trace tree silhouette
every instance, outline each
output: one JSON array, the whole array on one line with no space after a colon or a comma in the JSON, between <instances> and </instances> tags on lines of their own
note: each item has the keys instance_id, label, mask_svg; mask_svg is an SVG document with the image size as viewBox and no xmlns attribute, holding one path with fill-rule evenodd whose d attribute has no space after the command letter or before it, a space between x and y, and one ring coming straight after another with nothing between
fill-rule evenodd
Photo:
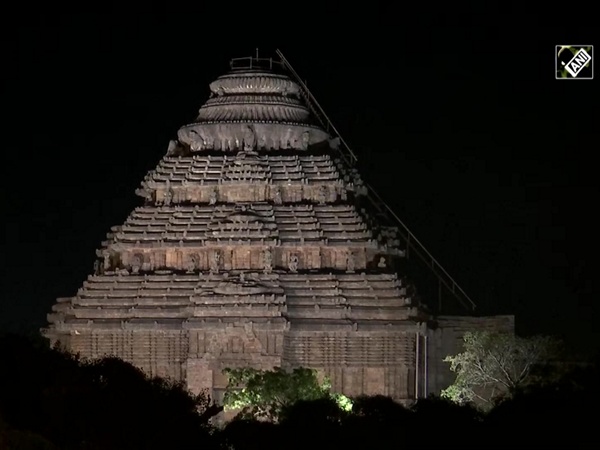
<instances>
[{"instance_id":1,"label":"tree silhouette","mask_svg":"<svg viewBox=\"0 0 600 450\"><path fill-rule=\"evenodd\" d=\"M410 448L410 434L414 431L415 419L414 413L402 405L396 402L389 397L378 395L376 396L360 396L353 400L352 414L346 420L344 428L344 441L347 447L351 448L355 443L364 441L366 435L369 439L369 446L380 449Z\"/></svg>"},{"instance_id":2,"label":"tree silhouette","mask_svg":"<svg viewBox=\"0 0 600 450\"><path fill-rule=\"evenodd\" d=\"M466 332L463 338L463 351L457 355L445 357L445 361L450 363L450 369L457 374L454 384L442 391L442 396L458 403L478 402L481 407L491 407L495 401L514 394L518 390L532 384L543 382L542 369L548 369L557 356L559 345L555 339L545 336L538 336L523 338L506 333L474 332ZM546 370L546 378L550 372Z\"/></svg>"},{"instance_id":3,"label":"tree silhouette","mask_svg":"<svg viewBox=\"0 0 600 450\"><path fill-rule=\"evenodd\" d=\"M201 443L204 448L217 448L208 418L216 410L206 395L192 396L181 384L161 379L151 379L134 366L116 358L106 358L94 361L81 361L75 356L38 344L17 336L0 337L0 353L4 366L0 373L0 414L6 426L1 438L14 440L16 436L41 437L60 449L132 449L197 448Z\"/></svg>"},{"instance_id":4,"label":"tree silhouette","mask_svg":"<svg viewBox=\"0 0 600 450\"><path fill-rule=\"evenodd\" d=\"M246 372L244 376L260 374L252 391L277 404L275 422L260 420L233 420L220 431L210 426L209 419L220 410L206 395L192 396L182 384L159 378L149 378L139 369L117 358L106 358L90 361L48 347L47 342L33 341L16 336L1 336L0 355L3 363L0 373L0 449L84 450L159 449L303 449L317 446L345 450L363 448L392 449L441 448L445 449L566 448L596 448L595 410L600 402L599 370L597 364L580 365L553 382L528 384L527 389L517 389L487 412L441 398L431 397L406 407L385 396L355 397L352 410L342 408L326 383L319 383L315 372L305 369L294 372L274 371L266 376L262 371ZM249 377L241 387L253 386Z\"/></svg>"}]
</instances>

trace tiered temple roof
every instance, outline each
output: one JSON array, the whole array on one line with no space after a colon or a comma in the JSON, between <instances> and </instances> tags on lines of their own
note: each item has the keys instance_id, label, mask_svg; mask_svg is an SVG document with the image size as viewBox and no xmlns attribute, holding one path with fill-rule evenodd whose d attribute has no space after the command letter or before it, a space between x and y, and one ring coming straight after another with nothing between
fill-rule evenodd
<instances>
[{"instance_id":1,"label":"tiered temple roof","mask_svg":"<svg viewBox=\"0 0 600 450\"><path fill-rule=\"evenodd\" d=\"M258 149L264 151L291 150L306 150L311 146L328 141L330 137L324 130L313 124L308 108L302 104L300 87L286 76L260 70L246 70L241 72L237 71L220 77L210 85L211 97L202 107L195 122L184 126L178 132L179 142L194 151L209 150L219 150L223 151L247 149Z\"/></svg>"},{"instance_id":2,"label":"tiered temple roof","mask_svg":"<svg viewBox=\"0 0 600 450\"><path fill-rule=\"evenodd\" d=\"M411 285L395 273L395 262L406 255L392 229L379 225L355 200L365 193L358 171L333 156L339 142L314 122L302 88L288 76L254 67L234 70L210 84L211 93L194 122L182 127L155 169L147 175L137 193L146 200L121 225L113 227L98 252L93 272L74 297L58 299L50 316L46 336L85 356L94 357L110 354L127 359L151 373L185 380L192 391L207 389L216 397L226 383L221 374L224 367L242 366L261 367L309 365L330 374L337 389L348 394L380 393L406 399L414 394L411 382L418 372L421 323L427 320Z\"/></svg>"},{"instance_id":3,"label":"tiered temple roof","mask_svg":"<svg viewBox=\"0 0 600 450\"><path fill-rule=\"evenodd\" d=\"M122 226L114 227L111 244L120 244L121 248L129 246L162 246L180 242L186 246L201 246L232 241L260 245L280 245L304 243L317 243L323 245L349 244L378 247L372 240L372 234L358 213L352 208L346 205L275 205L263 204L253 204L246 209L228 204L214 207L139 207L130 215Z\"/></svg>"},{"instance_id":4,"label":"tiered temple roof","mask_svg":"<svg viewBox=\"0 0 600 450\"><path fill-rule=\"evenodd\" d=\"M234 276L226 273L200 276L194 274L132 275L127 276L111 275L90 276L78 293L76 297L64 299L56 304L49 320L58 320L65 330L92 328L98 323L105 327L121 328L128 323L145 323L160 327L192 327L199 321L211 320L236 321L267 321L283 317L291 321L316 318L321 322L342 325L378 321L387 326L406 319L416 312L406 308L412 303L404 285L392 274L270 274L252 273Z\"/></svg>"}]
</instances>

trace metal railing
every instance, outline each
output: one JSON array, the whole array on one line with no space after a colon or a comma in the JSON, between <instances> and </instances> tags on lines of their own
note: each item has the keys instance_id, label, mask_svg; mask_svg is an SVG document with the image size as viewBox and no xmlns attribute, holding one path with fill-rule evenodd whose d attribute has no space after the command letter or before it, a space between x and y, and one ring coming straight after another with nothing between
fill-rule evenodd
<instances>
[{"instance_id":1,"label":"metal railing","mask_svg":"<svg viewBox=\"0 0 600 450\"><path fill-rule=\"evenodd\" d=\"M273 70L275 66L283 66L282 62L275 60L272 58L262 58L256 57L250 57L232 58L230 61L230 69L266 69Z\"/></svg>"},{"instance_id":2,"label":"metal railing","mask_svg":"<svg viewBox=\"0 0 600 450\"><path fill-rule=\"evenodd\" d=\"M441 285L445 286L448 290L459 302L466 309L474 310L476 306L474 302L425 247L371 186L365 183L367 190L367 198L374 208L390 222L396 225L406 244L406 253L407 259L412 254L417 255L426 265L438 279L440 286L439 294L441 310ZM300 77L279 49L277 49L276 53L285 69L290 73L301 88L301 92L310 110L328 133L340 141L339 151L340 155L346 164L351 167L357 162L357 157L335 127L305 83Z\"/></svg>"},{"instance_id":3,"label":"metal railing","mask_svg":"<svg viewBox=\"0 0 600 450\"><path fill-rule=\"evenodd\" d=\"M344 140L322 108L316 99L302 80L279 49L277 49L276 53L280 58L283 65L293 76L296 82L300 85L302 93L306 101L309 108L313 114L319 121L323 127L327 132L340 140L341 149L345 149L347 154L341 153L341 155L348 164L352 166L356 163L357 157Z\"/></svg>"}]
</instances>

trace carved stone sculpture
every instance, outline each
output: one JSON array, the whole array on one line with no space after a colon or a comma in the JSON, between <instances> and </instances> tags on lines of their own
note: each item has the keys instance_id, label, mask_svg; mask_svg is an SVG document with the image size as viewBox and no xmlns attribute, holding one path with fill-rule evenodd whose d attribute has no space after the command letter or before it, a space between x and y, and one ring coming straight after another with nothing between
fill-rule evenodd
<instances>
[{"instance_id":1,"label":"carved stone sculpture","mask_svg":"<svg viewBox=\"0 0 600 450\"><path fill-rule=\"evenodd\" d=\"M246 131L244 134L243 145L243 149L246 151L253 150L256 144L256 138L255 133L253 129L249 124Z\"/></svg>"},{"instance_id":2,"label":"carved stone sculpture","mask_svg":"<svg viewBox=\"0 0 600 450\"><path fill-rule=\"evenodd\" d=\"M222 256L220 251L218 250L217 250L212 253L210 261L210 272L215 274L219 273L219 271L221 266L221 262Z\"/></svg>"},{"instance_id":3,"label":"carved stone sculpture","mask_svg":"<svg viewBox=\"0 0 600 450\"><path fill-rule=\"evenodd\" d=\"M209 205L213 205L217 203L217 198L218 192L217 194L217 189L216 187L211 191L209 201Z\"/></svg>"},{"instance_id":4,"label":"carved stone sculpture","mask_svg":"<svg viewBox=\"0 0 600 450\"><path fill-rule=\"evenodd\" d=\"M275 186L273 196L273 202L278 205L282 204L283 203L282 200L281 190L279 186Z\"/></svg>"},{"instance_id":5,"label":"carved stone sculpture","mask_svg":"<svg viewBox=\"0 0 600 450\"><path fill-rule=\"evenodd\" d=\"M308 131L304 131L302 134L301 149L303 150L307 150L309 146L310 138L310 132Z\"/></svg>"},{"instance_id":6,"label":"carved stone sculpture","mask_svg":"<svg viewBox=\"0 0 600 450\"><path fill-rule=\"evenodd\" d=\"M170 140L168 145L167 154L168 156L174 155L177 147L177 141L175 140Z\"/></svg>"},{"instance_id":7,"label":"carved stone sculpture","mask_svg":"<svg viewBox=\"0 0 600 450\"><path fill-rule=\"evenodd\" d=\"M152 191L144 186L144 188L140 188L135 191L137 195L141 196L145 201L146 203L150 203L153 200Z\"/></svg>"},{"instance_id":8,"label":"carved stone sculpture","mask_svg":"<svg viewBox=\"0 0 600 450\"><path fill-rule=\"evenodd\" d=\"M267 140L266 135L262 134L261 134L258 140L258 148L262 148L261 149L266 147L266 144Z\"/></svg>"},{"instance_id":9,"label":"carved stone sculpture","mask_svg":"<svg viewBox=\"0 0 600 450\"><path fill-rule=\"evenodd\" d=\"M177 140L170 140L169 143L167 151L167 156L176 156L180 155L183 151L183 147L179 141Z\"/></svg>"},{"instance_id":10,"label":"carved stone sculpture","mask_svg":"<svg viewBox=\"0 0 600 450\"><path fill-rule=\"evenodd\" d=\"M111 270L112 268L112 264L111 259L109 254L105 254L103 258L104 266L104 270L107 271Z\"/></svg>"},{"instance_id":11,"label":"carved stone sculpture","mask_svg":"<svg viewBox=\"0 0 600 450\"><path fill-rule=\"evenodd\" d=\"M171 189L167 189L164 194L163 200L163 204L168 207L171 203L171 199L172 201L173 194Z\"/></svg>"},{"instance_id":12,"label":"carved stone sculpture","mask_svg":"<svg viewBox=\"0 0 600 450\"><path fill-rule=\"evenodd\" d=\"M273 269L273 257L272 252L268 249L263 252L263 270L265 274L271 273Z\"/></svg>"},{"instance_id":13,"label":"carved stone sculpture","mask_svg":"<svg viewBox=\"0 0 600 450\"><path fill-rule=\"evenodd\" d=\"M387 266L386 262L385 257L381 256L378 263L377 267L380 268L386 268Z\"/></svg>"},{"instance_id":14,"label":"carved stone sculpture","mask_svg":"<svg viewBox=\"0 0 600 450\"><path fill-rule=\"evenodd\" d=\"M355 271L356 261L355 262L355 257L352 251L348 250L346 254L346 271L351 273Z\"/></svg>"},{"instance_id":15,"label":"carved stone sculpture","mask_svg":"<svg viewBox=\"0 0 600 450\"><path fill-rule=\"evenodd\" d=\"M290 272L295 273L298 271L299 259L297 255L296 254L292 254L289 258L288 265Z\"/></svg>"},{"instance_id":16,"label":"carved stone sculpture","mask_svg":"<svg viewBox=\"0 0 600 450\"><path fill-rule=\"evenodd\" d=\"M320 204L324 204L327 203L328 191L326 186L322 185L321 185L319 189L318 196L318 200Z\"/></svg>"},{"instance_id":17,"label":"carved stone sculpture","mask_svg":"<svg viewBox=\"0 0 600 450\"><path fill-rule=\"evenodd\" d=\"M101 264L100 260L95 260L94 263L93 267L94 275L101 275L103 271L102 262Z\"/></svg>"},{"instance_id":18,"label":"carved stone sculpture","mask_svg":"<svg viewBox=\"0 0 600 450\"><path fill-rule=\"evenodd\" d=\"M143 264L143 258L141 255L137 254L133 256L131 263L131 272L134 274L138 274Z\"/></svg>"},{"instance_id":19,"label":"carved stone sculpture","mask_svg":"<svg viewBox=\"0 0 600 450\"><path fill-rule=\"evenodd\" d=\"M194 270L196 270L200 269L200 258L198 254L192 254L190 258L192 265L193 263Z\"/></svg>"},{"instance_id":20,"label":"carved stone sculpture","mask_svg":"<svg viewBox=\"0 0 600 450\"><path fill-rule=\"evenodd\" d=\"M187 273L192 273L199 268L199 258L197 254L191 254L188 260L187 267Z\"/></svg>"}]
</instances>

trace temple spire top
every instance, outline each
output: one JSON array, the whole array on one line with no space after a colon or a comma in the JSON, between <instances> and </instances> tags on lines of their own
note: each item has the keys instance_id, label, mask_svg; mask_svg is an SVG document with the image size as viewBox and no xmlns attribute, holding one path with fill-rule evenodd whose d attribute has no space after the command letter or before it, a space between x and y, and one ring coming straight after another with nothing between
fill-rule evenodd
<instances>
[{"instance_id":1,"label":"temple spire top","mask_svg":"<svg viewBox=\"0 0 600 450\"><path fill-rule=\"evenodd\" d=\"M278 59L262 57L259 56L259 49L256 47L254 56L234 58L230 59L230 66L231 70L267 70L271 71L276 70L280 70L284 67L282 62Z\"/></svg>"}]
</instances>

